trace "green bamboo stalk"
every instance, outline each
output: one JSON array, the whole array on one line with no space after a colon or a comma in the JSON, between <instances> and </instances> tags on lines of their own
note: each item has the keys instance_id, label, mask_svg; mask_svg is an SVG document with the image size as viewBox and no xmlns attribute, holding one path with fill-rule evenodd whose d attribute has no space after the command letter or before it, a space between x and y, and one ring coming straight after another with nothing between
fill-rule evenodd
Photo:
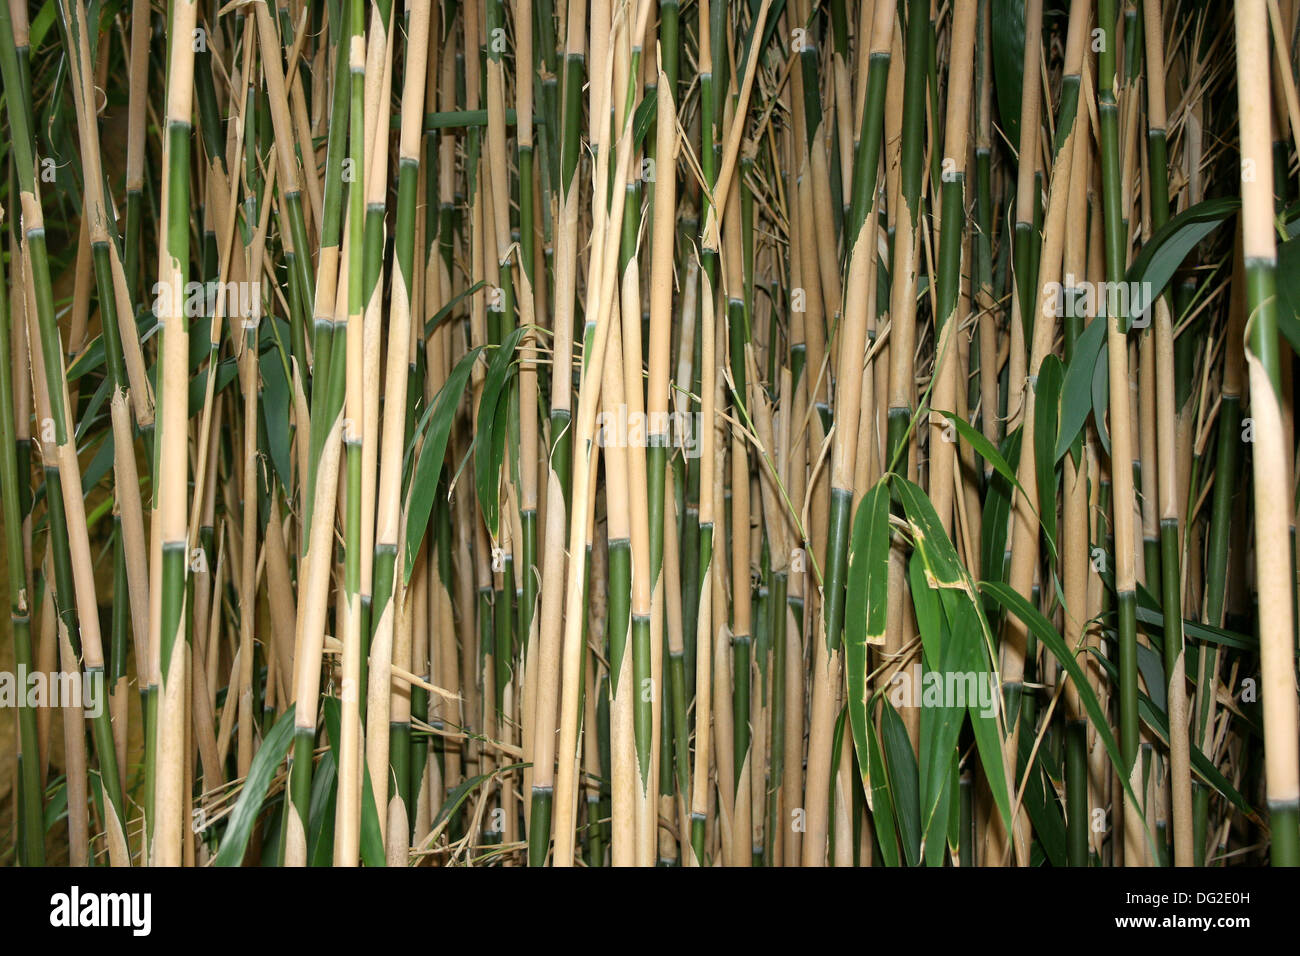
<instances>
[{"instance_id":1,"label":"green bamboo stalk","mask_svg":"<svg viewBox=\"0 0 1300 956\"><path fill-rule=\"evenodd\" d=\"M1115 586L1118 610L1120 746L1125 772L1136 783L1139 731L1136 617L1136 583L1133 522L1134 486L1130 463L1132 459L1129 410L1128 317L1107 313L1112 461L1112 504L1115 533ZM1106 281L1122 283L1126 265L1126 220L1121 205L1118 108L1116 97L1116 12L1114 0L1098 0L1098 22L1102 33L1098 72L1098 104ZM1124 800L1125 863L1132 866L1144 854L1140 819L1145 809Z\"/></svg>"},{"instance_id":2,"label":"green bamboo stalk","mask_svg":"<svg viewBox=\"0 0 1300 956\"><path fill-rule=\"evenodd\" d=\"M15 437L14 395L11 367L9 361L0 361L0 490L3 494L6 557L15 666L19 673L31 673L35 668L31 636L31 618L27 588L28 571L22 536L22 504L20 500L17 443ZM17 811L20 823L17 846L18 862L23 866L43 866L45 861L44 830L44 797L40 774L36 711L26 705L25 695L21 695L18 712L19 744L16 775L19 781ZM0 272L0 355L11 355L9 295ZM0 21L7 14L0 10ZM6 28L0 22L0 32Z\"/></svg>"},{"instance_id":3,"label":"green bamboo stalk","mask_svg":"<svg viewBox=\"0 0 1300 956\"><path fill-rule=\"evenodd\" d=\"M35 314L46 375L50 416L42 425L43 442L54 441L53 454L46 452L47 506L60 498L67 529L58 528L54 512L50 518L56 561L71 569L61 589L64 602L75 599L77 628L69 627L69 634L79 634L86 681L96 695L105 691L105 661L100 633L80 474L77 464L63 354L54 312L42 206L36 184L31 115L19 98L6 97L6 112L12 134L13 155L21 195L23 240L34 296ZM104 788L114 812L108 814L113 865L130 865L126 849L122 794L106 698L92 727ZM0 72L8 90L24 90L10 11L6 8L0 15Z\"/></svg>"},{"instance_id":4,"label":"green bamboo stalk","mask_svg":"<svg viewBox=\"0 0 1300 956\"><path fill-rule=\"evenodd\" d=\"M1159 486L1162 602L1164 621L1164 656L1169 714L1172 806L1174 826L1174 858L1179 867L1193 864L1192 806L1187 693L1185 677L1182 601L1182 540L1176 464L1175 361L1170 296L1166 296L1154 303L1157 364L1157 437L1159 444ZM1167 154L1165 120L1165 76L1162 17L1160 0L1144 0L1148 103L1148 151L1151 180L1150 212L1152 230L1161 228L1169 217Z\"/></svg>"},{"instance_id":5,"label":"green bamboo stalk","mask_svg":"<svg viewBox=\"0 0 1300 956\"><path fill-rule=\"evenodd\" d=\"M345 351L331 356L335 363L344 357L346 383L342 436L346 465L346 497L344 507L344 587L342 672L343 688L338 766L339 796L336 813L335 865L355 866L359 859L361 816L366 767L362 750L361 702L363 658L361 596L362 451L364 423L362 357L367 245L365 235L366 199L364 190L367 146L365 106L368 65L364 44L363 0L351 0L349 151L356 177L348 189L347 232L347 309Z\"/></svg>"}]
</instances>

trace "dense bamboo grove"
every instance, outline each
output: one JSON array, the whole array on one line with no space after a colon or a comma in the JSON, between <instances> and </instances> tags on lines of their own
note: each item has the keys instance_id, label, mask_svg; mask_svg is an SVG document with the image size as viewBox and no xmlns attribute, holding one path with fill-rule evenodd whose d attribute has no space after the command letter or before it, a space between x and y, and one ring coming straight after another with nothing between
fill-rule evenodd
<instances>
[{"instance_id":1,"label":"dense bamboo grove","mask_svg":"<svg viewBox=\"0 0 1300 956\"><path fill-rule=\"evenodd\" d=\"M1 5L0 481L11 626L0 662L11 678L0 748L0 863L140 865L1211 866L1300 863L1294 355L1300 344L1299 21L1296 0L527 0L5 0ZM40 701L16 692L33 673L56 673Z\"/></svg>"}]
</instances>

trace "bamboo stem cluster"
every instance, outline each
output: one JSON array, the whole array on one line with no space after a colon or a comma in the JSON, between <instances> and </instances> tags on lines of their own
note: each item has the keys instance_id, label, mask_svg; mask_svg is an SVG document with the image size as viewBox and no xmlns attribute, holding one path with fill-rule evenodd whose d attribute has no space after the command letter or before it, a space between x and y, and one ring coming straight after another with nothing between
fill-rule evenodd
<instances>
[{"instance_id":1,"label":"bamboo stem cluster","mask_svg":"<svg viewBox=\"0 0 1300 956\"><path fill-rule=\"evenodd\" d=\"M1216 865L1232 859L1300 865L1300 705L1296 690L1294 348L1298 326L1295 0L980 0L891 2L680 0L281 0L60 3L35 36L23 0L0 4L4 117L0 218L8 238L0 283L0 474L14 670L76 674L91 696L14 707L11 859L23 865L104 860L114 865Z\"/></svg>"}]
</instances>

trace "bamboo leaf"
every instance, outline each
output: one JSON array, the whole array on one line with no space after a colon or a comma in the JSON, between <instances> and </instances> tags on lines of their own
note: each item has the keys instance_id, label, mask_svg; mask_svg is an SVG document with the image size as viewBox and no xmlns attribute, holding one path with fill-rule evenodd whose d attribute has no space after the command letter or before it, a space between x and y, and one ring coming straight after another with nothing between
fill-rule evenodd
<instances>
[{"instance_id":1,"label":"bamboo leaf","mask_svg":"<svg viewBox=\"0 0 1300 956\"><path fill-rule=\"evenodd\" d=\"M882 644L885 638L888 600L888 559L890 539L888 482L882 478L862 499L854 522L848 560L844 630L848 712L856 750L860 756L868 753L869 707L870 696L868 654L869 645ZM870 767L863 765L859 768L865 775ZM864 778L864 788L870 783Z\"/></svg>"},{"instance_id":2,"label":"bamboo leaf","mask_svg":"<svg viewBox=\"0 0 1300 956\"><path fill-rule=\"evenodd\" d=\"M277 769L286 757L294 732L294 709L289 709L279 717L255 753L248 773L241 788L240 796L230 817L213 865L220 867L232 867L241 865L253 827L262 811L268 789Z\"/></svg>"},{"instance_id":3,"label":"bamboo leaf","mask_svg":"<svg viewBox=\"0 0 1300 956\"><path fill-rule=\"evenodd\" d=\"M1018 486L1004 477L998 472L990 483L986 497L981 533L981 565L985 577L996 580L1004 580L1006 573L1006 546L1013 489ZM1002 456L1012 469L1018 464L1023 431L1017 427L1002 442Z\"/></svg>"},{"instance_id":4,"label":"bamboo leaf","mask_svg":"<svg viewBox=\"0 0 1300 956\"><path fill-rule=\"evenodd\" d=\"M874 717L870 717L866 722L867 759L863 782L879 847L887 867L899 867L899 856L894 818L893 803Z\"/></svg>"},{"instance_id":5,"label":"bamboo leaf","mask_svg":"<svg viewBox=\"0 0 1300 956\"><path fill-rule=\"evenodd\" d=\"M1041 613L1012 588L999 582L984 582L979 586L1020 619L1061 664L1073 682L1081 702L1116 771L1119 781L1135 807L1141 806L1132 790L1118 745L1106 720L1105 714L1075 657L1058 633ZM1152 850L1155 859L1159 856L1153 845Z\"/></svg>"},{"instance_id":6,"label":"bamboo leaf","mask_svg":"<svg viewBox=\"0 0 1300 956\"><path fill-rule=\"evenodd\" d=\"M475 487L489 533L495 538L498 532L498 497L500 473L508 424L505 413L508 405L508 381L515 368L515 357L518 343L530 327L520 326L512 331L494 352L484 379L476 428L476 442L487 441L486 454L481 447L474 460Z\"/></svg>"},{"instance_id":7,"label":"bamboo leaf","mask_svg":"<svg viewBox=\"0 0 1300 956\"><path fill-rule=\"evenodd\" d=\"M1152 234L1151 238L1144 244L1127 271L1125 279L1133 293L1129 296L1127 316L1132 321L1143 314L1163 293L1175 273L1192 250L1240 207L1240 198L1232 196L1226 196L1196 203L1170 219Z\"/></svg>"},{"instance_id":8,"label":"bamboo leaf","mask_svg":"<svg viewBox=\"0 0 1300 956\"><path fill-rule=\"evenodd\" d=\"M1107 349L1103 348L1098 355L1091 384L1093 416L1098 439L1106 455L1110 455L1109 429L1107 423L1107 411L1109 403L1109 354Z\"/></svg>"},{"instance_id":9,"label":"bamboo leaf","mask_svg":"<svg viewBox=\"0 0 1300 956\"><path fill-rule=\"evenodd\" d=\"M1022 92L1022 72L1024 64L1025 26L1025 4L1016 0L992 0L991 22L992 26L992 50L994 86L1001 125L1006 132L1007 141L1013 144L1021 142L1019 128Z\"/></svg>"},{"instance_id":10,"label":"bamboo leaf","mask_svg":"<svg viewBox=\"0 0 1300 956\"><path fill-rule=\"evenodd\" d=\"M429 429L414 472L408 501L405 552L405 581L409 582L431 513L448 437L463 392L473 365L482 349L475 346L458 362L435 398L431 408Z\"/></svg>"},{"instance_id":11,"label":"bamboo leaf","mask_svg":"<svg viewBox=\"0 0 1300 956\"><path fill-rule=\"evenodd\" d=\"M1063 384L1064 372L1062 364L1056 356L1050 355L1042 361L1036 386L1034 437L1038 509L1038 518L1052 550L1056 552L1057 526L1057 510L1056 505L1057 489L1055 463L1060 460L1052 454L1057 438L1058 404Z\"/></svg>"},{"instance_id":12,"label":"bamboo leaf","mask_svg":"<svg viewBox=\"0 0 1300 956\"><path fill-rule=\"evenodd\" d=\"M910 738L899 714L888 700L882 698L881 725L881 737L884 747L886 773L896 816L896 823L908 866L916 866L920 863L922 834L918 784L918 769Z\"/></svg>"},{"instance_id":13,"label":"bamboo leaf","mask_svg":"<svg viewBox=\"0 0 1300 956\"><path fill-rule=\"evenodd\" d=\"M1015 470L983 434L959 416L947 411L938 411L953 424L958 434L970 444L978 454L992 466L996 472L1023 494L1023 488L1018 480Z\"/></svg>"},{"instance_id":14,"label":"bamboo leaf","mask_svg":"<svg viewBox=\"0 0 1300 956\"><path fill-rule=\"evenodd\" d=\"M464 299L485 287L487 280L480 280L455 296L442 307L425 325L425 335L426 339L431 337L434 331L450 318L455 307Z\"/></svg>"},{"instance_id":15,"label":"bamboo leaf","mask_svg":"<svg viewBox=\"0 0 1300 956\"><path fill-rule=\"evenodd\" d=\"M931 501L919 487L906 479L895 477L893 482L912 531L914 543L924 562L930 587L955 588L971 593L970 581L957 553L945 532Z\"/></svg>"},{"instance_id":16,"label":"bamboo leaf","mask_svg":"<svg viewBox=\"0 0 1300 956\"><path fill-rule=\"evenodd\" d=\"M1093 393L1094 372L1099 362L1105 360L1106 322L1094 320L1088 324L1076 340L1072 357L1060 387L1060 407L1058 436L1052 461L1060 462L1083 428L1094 406Z\"/></svg>"}]
</instances>

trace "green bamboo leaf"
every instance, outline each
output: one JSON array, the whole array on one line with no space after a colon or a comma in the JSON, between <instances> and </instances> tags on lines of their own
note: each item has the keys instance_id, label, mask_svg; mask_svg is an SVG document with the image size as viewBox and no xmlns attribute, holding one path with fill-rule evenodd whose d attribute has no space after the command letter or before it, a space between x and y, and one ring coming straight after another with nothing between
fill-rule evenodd
<instances>
[{"instance_id":1,"label":"green bamboo leaf","mask_svg":"<svg viewBox=\"0 0 1300 956\"><path fill-rule=\"evenodd\" d=\"M66 782L66 778L61 778L62 782L54 787L52 792L47 797L43 812L43 832L49 834L54 825L66 818L68 797Z\"/></svg>"},{"instance_id":2,"label":"green bamboo leaf","mask_svg":"<svg viewBox=\"0 0 1300 956\"><path fill-rule=\"evenodd\" d=\"M922 640L923 662L928 669L937 669L942 666L947 638L946 622L940 611L939 592L928 585L925 576L924 563L919 550L915 550L908 561L908 572L912 599L919 632Z\"/></svg>"},{"instance_id":3,"label":"green bamboo leaf","mask_svg":"<svg viewBox=\"0 0 1300 956\"><path fill-rule=\"evenodd\" d=\"M308 860L310 866L326 867L332 865L332 852L337 793L336 779L337 775L334 755L331 750L323 755L313 775L311 799L309 803Z\"/></svg>"},{"instance_id":4,"label":"green bamboo leaf","mask_svg":"<svg viewBox=\"0 0 1300 956\"><path fill-rule=\"evenodd\" d=\"M492 778L506 772L527 767L531 764L521 762L499 767L489 773L477 775L466 780L450 791L447 796L431 829L435 831L446 822L451 815L458 809L473 790Z\"/></svg>"},{"instance_id":5,"label":"green bamboo leaf","mask_svg":"<svg viewBox=\"0 0 1300 956\"><path fill-rule=\"evenodd\" d=\"M111 430L105 429L102 434L102 438L99 443L99 449L87 468L82 480L83 486L83 494L87 496L98 486L100 482L112 469L115 444ZM87 442L86 448L93 446L94 440Z\"/></svg>"},{"instance_id":6,"label":"green bamboo leaf","mask_svg":"<svg viewBox=\"0 0 1300 956\"><path fill-rule=\"evenodd\" d=\"M962 801L961 796L961 756L959 751L954 750L952 757L952 766L951 771L953 779L956 783L953 793L954 797L949 802L949 811L947 843L954 860L960 860L962 831L961 820Z\"/></svg>"},{"instance_id":7,"label":"green bamboo leaf","mask_svg":"<svg viewBox=\"0 0 1300 956\"><path fill-rule=\"evenodd\" d=\"M1022 71L1024 66L1025 24L1025 6L1022 0L992 0L991 18L993 78L1001 126L1006 132L1007 141L1017 145L1020 140L1019 128L1022 94Z\"/></svg>"},{"instance_id":8,"label":"green bamboo leaf","mask_svg":"<svg viewBox=\"0 0 1300 956\"><path fill-rule=\"evenodd\" d=\"M979 455L985 459L995 470L1000 475L1017 489L1023 493L1023 488L1019 482L1015 470L984 435L963 419L951 412L938 410L939 414L945 416L954 426L959 435L969 443Z\"/></svg>"},{"instance_id":9,"label":"green bamboo leaf","mask_svg":"<svg viewBox=\"0 0 1300 956\"><path fill-rule=\"evenodd\" d=\"M113 381L105 375L88 403L75 431L75 440L80 443L93 433L96 427L103 421L108 420L100 414L113 389Z\"/></svg>"},{"instance_id":10,"label":"green bamboo leaf","mask_svg":"<svg viewBox=\"0 0 1300 956\"><path fill-rule=\"evenodd\" d=\"M634 150L641 147L649 131L654 128L657 116L657 96L647 96L642 99L635 112L633 119L633 144Z\"/></svg>"},{"instance_id":11,"label":"green bamboo leaf","mask_svg":"<svg viewBox=\"0 0 1300 956\"><path fill-rule=\"evenodd\" d=\"M1045 768L1047 753L1045 746L1040 745L1032 767L1025 781L1022 800L1033 827L1034 836L1048 860L1054 866L1065 866L1067 862L1066 826L1062 812L1053 790L1048 788L1044 779L1048 774ZM1018 766L1024 767L1028 762L1036 735L1023 731L1018 738Z\"/></svg>"},{"instance_id":12,"label":"green bamboo leaf","mask_svg":"<svg viewBox=\"0 0 1300 956\"><path fill-rule=\"evenodd\" d=\"M1239 650L1258 651L1259 644L1256 636L1227 630L1184 618L1182 624L1185 637ZM1157 644L1162 641L1164 629L1164 618L1161 603L1144 585L1138 582L1136 590L1136 615L1138 622L1144 625L1144 629ZM1114 572L1107 567L1098 572L1111 593L1115 593Z\"/></svg>"},{"instance_id":13,"label":"green bamboo leaf","mask_svg":"<svg viewBox=\"0 0 1300 956\"><path fill-rule=\"evenodd\" d=\"M289 383L285 377L284 365L277 350L271 349L264 352L260 357L262 392L259 408L265 425L268 456L284 489L292 489L292 471L289 422L291 406Z\"/></svg>"},{"instance_id":14,"label":"green bamboo leaf","mask_svg":"<svg viewBox=\"0 0 1300 956\"><path fill-rule=\"evenodd\" d=\"M972 729L981 766L1002 820L1005 832L1011 832L1011 799L1008 784L1008 770L1005 759L1003 738L996 712L968 702L967 710L970 716ZM992 670L985 664L982 679L989 682L992 678ZM980 613L977 604L975 612Z\"/></svg>"},{"instance_id":15,"label":"green bamboo leaf","mask_svg":"<svg viewBox=\"0 0 1300 956\"><path fill-rule=\"evenodd\" d=\"M984 517L981 528L981 566L985 577L995 580L1004 580L1006 573L1006 545L1012 496L1015 486L998 472L990 482L985 502ZM1017 427L1003 440L1001 455L1013 470L1018 464L1023 431Z\"/></svg>"},{"instance_id":16,"label":"green bamboo leaf","mask_svg":"<svg viewBox=\"0 0 1300 956\"><path fill-rule=\"evenodd\" d=\"M1009 586L998 582L982 582L980 587L1022 621L1042 644L1053 654L1072 680L1086 712L1116 771L1121 784L1135 807L1140 805L1131 788L1127 772L1117 743L1106 720L1106 716L1074 655L1047 619L1022 596ZM1153 858L1158 858L1158 852L1152 845Z\"/></svg>"},{"instance_id":17,"label":"green bamboo leaf","mask_svg":"<svg viewBox=\"0 0 1300 956\"><path fill-rule=\"evenodd\" d=\"M1293 350L1300 351L1300 238L1293 237L1277 246L1277 262L1278 320L1279 330L1287 339Z\"/></svg>"},{"instance_id":18,"label":"green bamboo leaf","mask_svg":"<svg viewBox=\"0 0 1300 956\"><path fill-rule=\"evenodd\" d=\"M481 351L481 347L474 347L458 362L435 398L430 413L429 430L419 456L412 479L407 508L407 517L404 571L405 578L408 583L416 563L416 558L429 521L450 428L474 362Z\"/></svg>"},{"instance_id":19,"label":"green bamboo leaf","mask_svg":"<svg viewBox=\"0 0 1300 956\"><path fill-rule=\"evenodd\" d=\"M948 826L948 807L958 780L953 771L953 761L968 702L955 700L957 688L966 696L965 675L977 670L969 664L980 652L980 620L978 614L947 611L950 607L955 610L970 599L966 596L923 589L933 607L923 615L930 619L924 624L915 573L912 590L924 644L926 628L937 631L928 644L937 648L923 674L920 727L920 784L924 851L928 865L941 860ZM931 685L939 691L938 700L931 700ZM939 613L941 596L945 613Z\"/></svg>"},{"instance_id":20,"label":"green bamboo leaf","mask_svg":"<svg viewBox=\"0 0 1300 956\"><path fill-rule=\"evenodd\" d=\"M1056 505L1057 489L1055 465L1058 460L1052 453L1057 439L1058 406L1063 384L1064 370L1062 363L1055 355L1049 355L1041 364L1036 385L1035 420L1035 457L1038 507L1038 518L1053 552L1056 551L1057 525Z\"/></svg>"},{"instance_id":21,"label":"green bamboo leaf","mask_svg":"<svg viewBox=\"0 0 1300 956\"><path fill-rule=\"evenodd\" d=\"M105 361L105 344L102 334L96 336L88 343L82 349L68 365L66 369L66 378L70 384L102 366Z\"/></svg>"},{"instance_id":22,"label":"green bamboo leaf","mask_svg":"<svg viewBox=\"0 0 1300 956\"><path fill-rule=\"evenodd\" d=\"M844 630L850 721L858 754L866 754L866 729L868 722L869 683L868 645L884 643L888 602L889 496L887 479L882 479L864 495L855 518L848 557Z\"/></svg>"},{"instance_id":23,"label":"green bamboo leaf","mask_svg":"<svg viewBox=\"0 0 1300 956\"><path fill-rule=\"evenodd\" d=\"M908 866L916 866L920 863L922 834L918 782L918 767L909 736L900 716L887 699L882 699L881 734L884 749L886 773L896 815L896 823Z\"/></svg>"},{"instance_id":24,"label":"green bamboo leaf","mask_svg":"<svg viewBox=\"0 0 1300 956\"><path fill-rule=\"evenodd\" d=\"M486 280L481 280L455 296L442 307L425 325L425 335L426 339L451 316L453 310L459 302L483 288L486 284Z\"/></svg>"},{"instance_id":25,"label":"green bamboo leaf","mask_svg":"<svg viewBox=\"0 0 1300 956\"><path fill-rule=\"evenodd\" d=\"M1137 660L1140 673L1153 702L1162 713L1167 713L1166 683L1164 665L1161 655L1150 647L1141 643L1137 644Z\"/></svg>"},{"instance_id":26,"label":"green bamboo leaf","mask_svg":"<svg viewBox=\"0 0 1300 956\"><path fill-rule=\"evenodd\" d=\"M1227 196L1196 203L1171 218L1152 234L1151 238L1144 244L1127 271L1125 279L1134 294L1129 296L1127 316L1130 320L1136 319L1159 298L1186 257L1192 250L1240 207L1240 198Z\"/></svg>"},{"instance_id":27,"label":"green bamboo leaf","mask_svg":"<svg viewBox=\"0 0 1300 956\"><path fill-rule=\"evenodd\" d=\"M970 593L972 589L967 573L955 549L945 532L931 501L922 489L910 481L895 476L894 485L911 529L915 547L920 552L926 568L928 582L931 587L954 588Z\"/></svg>"},{"instance_id":28,"label":"green bamboo leaf","mask_svg":"<svg viewBox=\"0 0 1300 956\"><path fill-rule=\"evenodd\" d=\"M1095 368L1105 358L1106 322L1094 320L1088 324L1076 340L1072 357L1060 387L1060 406L1058 436L1052 462L1059 462L1070 448L1083 428L1094 405L1092 389Z\"/></svg>"},{"instance_id":29,"label":"green bamboo leaf","mask_svg":"<svg viewBox=\"0 0 1300 956\"><path fill-rule=\"evenodd\" d=\"M867 765L864 771L863 783L878 844L887 867L896 867L900 864L895 827L893 804L881 747L874 719L867 719L866 724L867 748Z\"/></svg>"},{"instance_id":30,"label":"green bamboo leaf","mask_svg":"<svg viewBox=\"0 0 1300 956\"><path fill-rule=\"evenodd\" d=\"M1109 433L1107 423L1107 412L1109 400L1109 354L1107 349L1103 348L1096 359L1091 386L1093 416L1099 441L1106 455L1110 455Z\"/></svg>"},{"instance_id":31,"label":"green bamboo leaf","mask_svg":"<svg viewBox=\"0 0 1300 956\"><path fill-rule=\"evenodd\" d=\"M1258 651L1258 640L1252 636L1231 631L1184 618L1182 624L1185 637L1200 642L1206 642L1229 648L1252 651ZM1150 635L1163 635L1164 619L1160 604L1139 583L1136 615L1138 621Z\"/></svg>"},{"instance_id":32,"label":"green bamboo leaf","mask_svg":"<svg viewBox=\"0 0 1300 956\"><path fill-rule=\"evenodd\" d=\"M486 453L480 448L474 459L475 487L489 532L495 538L497 531L499 481L508 424L506 413L509 397L508 382L514 370L517 346L523 335L529 330L529 326L520 326L512 331L494 352L484 379L476 428L476 444L486 440Z\"/></svg>"},{"instance_id":33,"label":"green bamboo leaf","mask_svg":"<svg viewBox=\"0 0 1300 956\"><path fill-rule=\"evenodd\" d=\"M29 36L29 48L34 51L40 48L46 34L54 24L57 10L54 0L46 0L36 17L32 18Z\"/></svg>"},{"instance_id":34,"label":"green bamboo leaf","mask_svg":"<svg viewBox=\"0 0 1300 956\"><path fill-rule=\"evenodd\" d=\"M235 807L232 812L213 865L220 867L235 867L241 864L254 826L263 808L267 792L276 770L286 757L294 732L294 710L290 709L279 717L255 753Z\"/></svg>"},{"instance_id":35,"label":"green bamboo leaf","mask_svg":"<svg viewBox=\"0 0 1300 956\"><path fill-rule=\"evenodd\" d=\"M192 418L202 409L206 393L209 369L205 368L198 372L196 376L191 378L189 386L189 414ZM233 383L238 373L238 364L236 359L232 357L224 360L218 364L214 388L214 398Z\"/></svg>"}]
</instances>

